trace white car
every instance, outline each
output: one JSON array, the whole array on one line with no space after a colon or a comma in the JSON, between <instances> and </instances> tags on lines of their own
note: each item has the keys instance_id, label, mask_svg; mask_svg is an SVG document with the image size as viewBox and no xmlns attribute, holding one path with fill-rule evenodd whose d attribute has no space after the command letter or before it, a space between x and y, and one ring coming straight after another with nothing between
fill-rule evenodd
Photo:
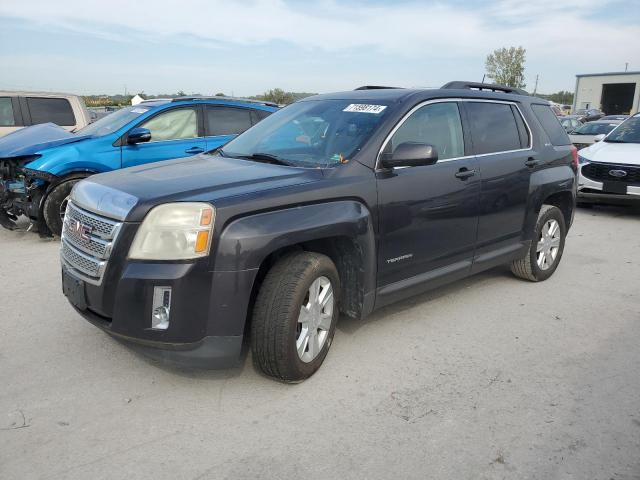
<instances>
[{"instance_id":1,"label":"white car","mask_svg":"<svg viewBox=\"0 0 640 480\"><path fill-rule=\"evenodd\" d=\"M640 112L613 129L609 134L596 136L596 143L579 151L579 168L578 197L583 200L612 199L631 199L640 200Z\"/></svg>"},{"instance_id":2,"label":"white car","mask_svg":"<svg viewBox=\"0 0 640 480\"><path fill-rule=\"evenodd\" d=\"M0 91L0 137L27 126L50 122L60 126L69 131L75 131L89 124L91 120L89 113L82 98L76 95L59 93L37 92Z\"/></svg>"}]
</instances>

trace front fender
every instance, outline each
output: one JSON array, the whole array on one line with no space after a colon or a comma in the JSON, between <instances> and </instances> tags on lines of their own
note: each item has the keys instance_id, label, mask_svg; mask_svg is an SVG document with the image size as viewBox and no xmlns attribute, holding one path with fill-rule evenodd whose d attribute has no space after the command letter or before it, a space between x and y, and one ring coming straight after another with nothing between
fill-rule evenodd
<instances>
[{"instance_id":1,"label":"front fender","mask_svg":"<svg viewBox=\"0 0 640 480\"><path fill-rule=\"evenodd\" d=\"M243 217L231 222L223 231L218 240L214 267L216 271L235 271L259 268L266 257L281 248L320 239L339 236L354 239L358 244L363 254L365 268L372 267L370 271L375 271L375 242L373 225L370 211L360 202L348 200L294 207Z\"/></svg>"},{"instance_id":2,"label":"front fender","mask_svg":"<svg viewBox=\"0 0 640 480\"><path fill-rule=\"evenodd\" d=\"M375 280L376 270L375 237L371 213L361 202L345 200L289 208L243 217L230 222L218 237L216 250L212 257L214 263L212 297L217 299L211 304L209 315L210 321L209 331L219 335L242 335L253 286L260 266L269 255L282 248L332 237L345 237L355 241L361 257L358 272L360 284L363 288L362 311L365 315L372 310L375 299Z\"/></svg>"}]
</instances>

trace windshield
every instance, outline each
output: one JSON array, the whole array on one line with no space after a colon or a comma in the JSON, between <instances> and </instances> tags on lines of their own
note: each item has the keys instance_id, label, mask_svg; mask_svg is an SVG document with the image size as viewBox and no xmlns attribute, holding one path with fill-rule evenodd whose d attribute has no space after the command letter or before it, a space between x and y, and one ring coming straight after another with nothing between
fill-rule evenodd
<instances>
[{"instance_id":1,"label":"windshield","mask_svg":"<svg viewBox=\"0 0 640 480\"><path fill-rule=\"evenodd\" d=\"M612 131L619 124L599 123L588 123L581 126L574 131L573 134L582 135L593 135L606 134Z\"/></svg>"},{"instance_id":2,"label":"windshield","mask_svg":"<svg viewBox=\"0 0 640 480\"><path fill-rule=\"evenodd\" d=\"M76 132L78 134L96 136L103 136L115 132L128 123L142 114L148 112L151 107L134 106L123 108L100 119L95 122L90 124Z\"/></svg>"},{"instance_id":3,"label":"windshield","mask_svg":"<svg viewBox=\"0 0 640 480\"><path fill-rule=\"evenodd\" d=\"M619 143L640 143L640 114L630 118L623 123L606 138L604 142Z\"/></svg>"},{"instance_id":4,"label":"windshield","mask_svg":"<svg viewBox=\"0 0 640 480\"><path fill-rule=\"evenodd\" d=\"M374 105L354 103L346 100L324 100L320 101L306 101L293 104L270 116L226 145L219 153L225 156L256 159L270 157L278 162L296 166L309 167L330 166L345 163L356 154L370 137L387 112L387 105L378 104Z\"/></svg>"}]
</instances>

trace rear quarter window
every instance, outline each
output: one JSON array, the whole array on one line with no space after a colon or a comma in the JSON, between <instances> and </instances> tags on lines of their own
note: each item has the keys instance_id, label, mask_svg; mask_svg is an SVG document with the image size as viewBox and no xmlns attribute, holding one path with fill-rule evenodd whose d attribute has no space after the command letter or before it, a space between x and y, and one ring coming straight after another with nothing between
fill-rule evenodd
<instances>
[{"instance_id":1,"label":"rear quarter window","mask_svg":"<svg viewBox=\"0 0 640 480\"><path fill-rule=\"evenodd\" d=\"M53 98L27 97L26 100L30 115L32 124L38 124L51 122L61 126L74 126L76 123L72 108L68 100L64 98Z\"/></svg>"},{"instance_id":2,"label":"rear quarter window","mask_svg":"<svg viewBox=\"0 0 640 480\"><path fill-rule=\"evenodd\" d=\"M557 117L548 105L532 104L531 108L535 116L538 120L553 145L558 146L572 144L566 132L560 123Z\"/></svg>"}]
</instances>

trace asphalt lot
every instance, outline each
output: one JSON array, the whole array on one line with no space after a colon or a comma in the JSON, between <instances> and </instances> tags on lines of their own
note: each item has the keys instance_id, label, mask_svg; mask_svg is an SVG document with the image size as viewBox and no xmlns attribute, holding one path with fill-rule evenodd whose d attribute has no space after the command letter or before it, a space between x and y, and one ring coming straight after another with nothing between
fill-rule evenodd
<instances>
[{"instance_id":1,"label":"asphalt lot","mask_svg":"<svg viewBox=\"0 0 640 480\"><path fill-rule=\"evenodd\" d=\"M384 309L364 321L342 320L326 363L314 377L299 385L283 385L257 374L248 357L241 368L227 371L185 371L158 366L120 344L86 322L71 309L59 290L58 242L40 240L34 233L0 231L0 479L61 479L251 479L255 478L358 479L640 479L640 212L621 208L579 209L559 270L549 281L534 285L514 278L506 269L497 269Z\"/></svg>"}]
</instances>

